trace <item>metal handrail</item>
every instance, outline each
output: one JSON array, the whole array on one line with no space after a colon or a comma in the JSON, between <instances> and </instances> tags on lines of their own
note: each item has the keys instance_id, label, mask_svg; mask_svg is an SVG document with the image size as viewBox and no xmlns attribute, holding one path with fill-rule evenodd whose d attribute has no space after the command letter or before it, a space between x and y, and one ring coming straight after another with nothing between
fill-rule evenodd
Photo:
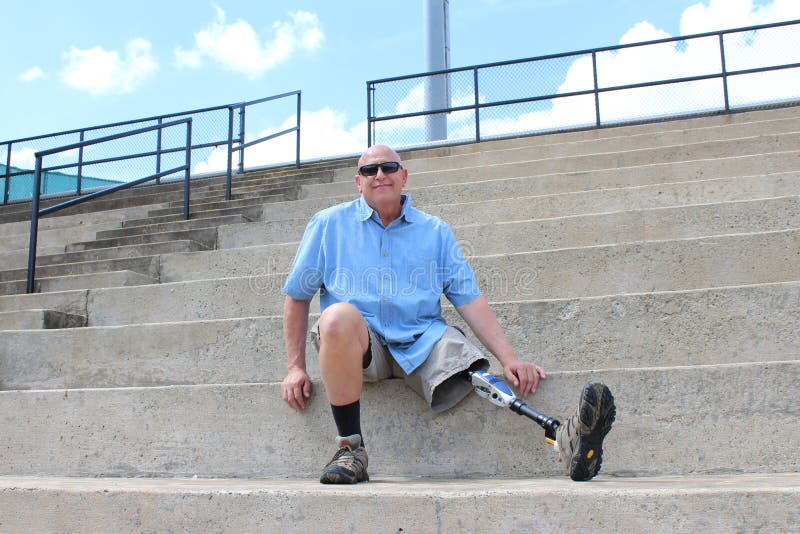
<instances>
[{"instance_id":1,"label":"metal handrail","mask_svg":"<svg viewBox=\"0 0 800 534\"><path fill-rule=\"evenodd\" d=\"M60 132L40 135L0 142L0 146L6 145L6 163L5 182L2 194L2 204L8 204L10 200L10 178L31 173L27 170L23 172L11 172L11 160L12 148L16 144L69 135L80 134L80 142L84 141L86 133L99 130L129 126L156 121L161 124L166 120L228 109L229 119L229 128L225 135L214 141L191 146L191 150L228 146L228 166L226 172L226 199L230 201L232 184L232 153L239 151L238 174L244 171L244 149L279 136L296 132L295 168L300 166L300 135L301 91L297 90L249 101L204 108L83 128L74 129ZM296 126L257 140L245 143L244 126L247 108L265 102L291 97L297 96ZM76 194L80 196L82 188L83 167L93 162L83 161L83 149L79 147L78 160L77 164L46 168L42 171L48 171L77 166L77 179ZM234 114L238 111L241 119L239 130L235 135L233 131ZM160 173L161 159L157 155L156 164L156 174ZM158 147L160 150L161 138L159 129ZM163 149L160 154L169 153Z\"/></svg>"},{"instance_id":2,"label":"metal handrail","mask_svg":"<svg viewBox=\"0 0 800 534\"><path fill-rule=\"evenodd\" d=\"M723 40L724 35L800 24L800 20L787 21L676 37L547 55L434 71L373 80L367 82L367 100L368 146L372 146L374 139L373 127L378 122L470 110L474 110L475 114L476 131L475 140L480 143L480 109L586 95L594 95L596 113L595 126L601 127L599 94L616 91L721 78L723 82L724 100L724 112L731 112L728 96L728 78L735 76L796 68L800 67L800 63L794 63L731 71L726 68ZM671 43L718 36L720 42L721 70L717 73L680 78L675 78L618 86L600 87L598 83L596 58L598 53L616 51L624 49L667 43ZM567 93L557 93L483 103L479 102L478 72L485 69L562 58L591 55L594 74L594 88ZM473 73L474 104L446 107L416 112L379 116L374 115L374 96L377 85L392 82L415 79L423 79L443 75L448 75L469 71Z\"/></svg>"},{"instance_id":3,"label":"metal handrail","mask_svg":"<svg viewBox=\"0 0 800 534\"><path fill-rule=\"evenodd\" d=\"M27 277L26 292L32 294L35 290L35 273L39 218L72 206L145 183L184 170L184 196L183 215L185 220L189 218L190 183L192 124L192 118L186 118L148 127L41 151L35 154L34 186L33 190ZM69 150L82 149L87 146L99 144L156 130L160 132L166 128L186 124L186 141L184 149L176 149L185 151L185 164L166 171L160 171L150 176L113 186L39 210L41 192L41 175L43 171L42 161L44 157ZM115 158L111 160L116 161L138 157L138 155ZM175 152L175 149L160 151L160 136L158 136L159 149L157 153Z\"/></svg>"}]
</instances>

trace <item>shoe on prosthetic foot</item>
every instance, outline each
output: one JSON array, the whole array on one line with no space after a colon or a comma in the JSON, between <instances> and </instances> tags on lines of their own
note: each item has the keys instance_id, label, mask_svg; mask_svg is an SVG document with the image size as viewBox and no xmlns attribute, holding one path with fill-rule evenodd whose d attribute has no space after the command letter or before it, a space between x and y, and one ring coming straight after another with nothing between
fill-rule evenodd
<instances>
[{"instance_id":1,"label":"shoe on prosthetic foot","mask_svg":"<svg viewBox=\"0 0 800 534\"><path fill-rule=\"evenodd\" d=\"M320 482L324 484L353 484L368 481L369 477L367 473L368 457L366 450L361 444L363 440L359 434L354 434L346 437L337 436L337 442L338 450L325 467L320 477Z\"/></svg>"},{"instance_id":2,"label":"shoe on prosthetic foot","mask_svg":"<svg viewBox=\"0 0 800 534\"><path fill-rule=\"evenodd\" d=\"M614 399L608 387L600 383L587 383L582 390L579 406L575 414L556 429L556 445L559 451L560 461L566 464L570 478L575 481L586 481L592 479L599 471L602 463L603 441L610 430L616 414Z\"/></svg>"}]
</instances>

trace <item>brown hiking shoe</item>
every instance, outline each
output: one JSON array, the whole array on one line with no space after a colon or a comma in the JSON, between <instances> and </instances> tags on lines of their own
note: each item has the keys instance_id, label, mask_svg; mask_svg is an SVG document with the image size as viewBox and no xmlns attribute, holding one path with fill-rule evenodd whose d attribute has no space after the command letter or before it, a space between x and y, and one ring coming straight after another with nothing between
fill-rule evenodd
<instances>
[{"instance_id":1,"label":"brown hiking shoe","mask_svg":"<svg viewBox=\"0 0 800 534\"><path fill-rule=\"evenodd\" d=\"M575 414L557 428L556 433L560 459L568 468L568 473L572 480L579 481L591 480L599 471L602 461L602 444L615 419L616 409L613 396L606 385L598 383L587 383L582 390L579 406Z\"/></svg>"},{"instance_id":2,"label":"brown hiking shoe","mask_svg":"<svg viewBox=\"0 0 800 534\"><path fill-rule=\"evenodd\" d=\"M326 484L351 484L368 481L369 477L367 473L368 457L366 450L361 445L361 437L358 433L347 437L336 436L339 449L324 469L320 478L320 482Z\"/></svg>"}]
</instances>

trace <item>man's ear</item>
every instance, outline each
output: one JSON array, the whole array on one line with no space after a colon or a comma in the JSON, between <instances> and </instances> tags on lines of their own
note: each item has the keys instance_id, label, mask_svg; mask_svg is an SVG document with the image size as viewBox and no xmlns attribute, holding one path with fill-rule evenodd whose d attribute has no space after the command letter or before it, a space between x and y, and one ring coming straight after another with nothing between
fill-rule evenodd
<instances>
[{"instance_id":1,"label":"man's ear","mask_svg":"<svg viewBox=\"0 0 800 534\"><path fill-rule=\"evenodd\" d=\"M356 174L354 178L355 182L356 185L359 192L360 193L362 193L361 178L362 177L358 174Z\"/></svg>"}]
</instances>

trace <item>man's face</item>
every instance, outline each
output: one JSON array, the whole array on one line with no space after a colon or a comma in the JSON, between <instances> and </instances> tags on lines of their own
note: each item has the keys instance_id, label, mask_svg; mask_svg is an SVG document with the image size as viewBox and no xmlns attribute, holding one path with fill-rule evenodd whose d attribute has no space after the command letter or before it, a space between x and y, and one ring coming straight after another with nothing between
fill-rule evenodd
<instances>
[{"instance_id":1,"label":"man's face","mask_svg":"<svg viewBox=\"0 0 800 534\"><path fill-rule=\"evenodd\" d=\"M363 196L368 205L374 209L378 209L386 207L399 206L401 192L407 181L407 170L403 167L394 172L385 173L380 167L375 176L365 176L359 173L355 178L359 191ZM389 162L399 162L400 160L396 153L382 147L374 147L359 160L359 168L365 165L378 164Z\"/></svg>"}]
</instances>

